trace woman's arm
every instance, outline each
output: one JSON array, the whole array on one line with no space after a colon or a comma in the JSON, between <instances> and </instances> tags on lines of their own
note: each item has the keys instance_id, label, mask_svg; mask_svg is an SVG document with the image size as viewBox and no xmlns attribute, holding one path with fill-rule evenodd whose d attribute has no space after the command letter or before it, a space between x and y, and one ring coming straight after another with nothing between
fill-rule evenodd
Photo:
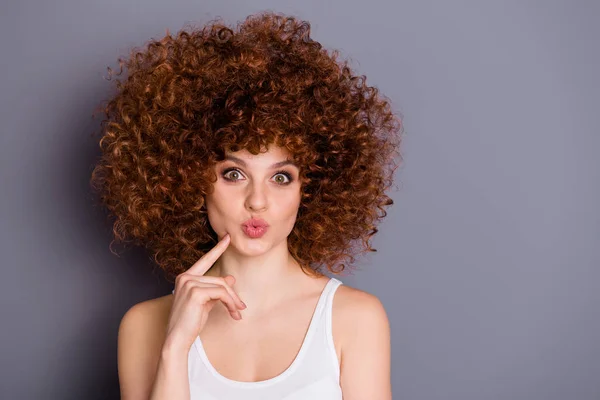
<instances>
[{"instance_id":1,"label":"woman's arm","mask_svg":"<svg viewBox=\"0 0 600 400\"><path fill-rule=\"evenodd\" d=\"M188 355L189 349L178 348L177 346L170 346L166 343L161 353L161 358L159 362L156 377L152 389L150 400L185 400L189 400L190 396L188 372Z\"/></svg>"},{"instance_id":2,"label":"woman's arm","mask_svg":"<svg viewBox=\"0 0 600 400\"><path fill-rule=\"evenodd\" d=\"M342 322L339 326L344 330L341 351L341 374L340 381L344 400L360 400L364 399L377 400L392 400L391 385L391 357L390 328L386 312L382 304L376 296L354 289L342 301Z\"/></svg>"},{"instance_id":3,"label":"woman's arm","mask_svg":"<svg viewBox=\"0 0 600 400\"><path fill-rule=\"evenodd\" d=\"M129 309L122 319L119 329L118 338L118 370L121 400L160 400L164 399L185 400L190 399L188 373L188 352L172 343L165 342L166 332L165 312L169 312L164 300L156 299L140 303Z\"/></svg>"}]
</instances>

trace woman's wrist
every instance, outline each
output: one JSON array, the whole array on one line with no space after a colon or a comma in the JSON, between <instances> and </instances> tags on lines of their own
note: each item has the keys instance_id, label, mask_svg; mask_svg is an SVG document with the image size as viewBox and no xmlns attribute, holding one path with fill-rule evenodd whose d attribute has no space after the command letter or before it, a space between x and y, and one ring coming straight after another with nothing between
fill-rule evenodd
<instances>
[{"instance_id":1,"label":"woman's wrist","mask_svg":"<svg viewBox=\"0 0 600 400\"><path fill-rule=\"evenodd\" d=\"M190 400L188 373L187 375L188 365L188 358L189 346L186 350L184 343L167 339L163 345L162 351L150 397L150 400L177 399Z\"/></svg>"},{"instance_id":2,"label":"woman's wrist","mask_svg":"<svg viewBox=\"0 0 600 400\"><path fill-rule=\"evenodd\" d=\"M191 344L187 343L175 336L172 335L167 337L162 347L161 356L166 359L178 358L182 356L186 356L187 357Z\"/></svg>"}]
</instances>

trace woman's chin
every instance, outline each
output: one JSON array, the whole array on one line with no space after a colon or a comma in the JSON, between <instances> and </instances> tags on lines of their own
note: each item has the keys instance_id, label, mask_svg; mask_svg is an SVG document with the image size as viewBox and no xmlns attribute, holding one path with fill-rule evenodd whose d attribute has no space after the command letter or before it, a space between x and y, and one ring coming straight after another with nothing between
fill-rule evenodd
<instances>
[{"instance_id":1,"label":"woman's chin","mask_svg":"<svg viewBox=\"0 0 600 400\"><path fill-rule=\"evenodd\" d=\"M232 238L231 245L236 248L237 252L244 255L251 256L255 256L260 255L264 253L270 249L270 244L264 237L260 238L251 238L243 234L236 238Z\"/></svg>"}]
</instances>

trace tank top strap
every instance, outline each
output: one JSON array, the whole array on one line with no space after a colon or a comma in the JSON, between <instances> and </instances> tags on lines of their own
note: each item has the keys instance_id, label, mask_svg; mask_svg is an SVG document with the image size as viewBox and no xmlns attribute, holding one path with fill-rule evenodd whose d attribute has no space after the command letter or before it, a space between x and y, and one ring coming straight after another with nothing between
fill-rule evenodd
<instances>
[{"instance_id":1,"label":"tank top strap","mask_svg":"<svg viewBox=\"0 0 600 400\"><path fill-rule=\"evenodd\" d=\"M339 286L343 284L341 281L334 277L331 277L325 287L323 295L325 304L325 308L331 312L332 305L333 299L335 292Z\"/></svg>"},{"instance_id":2,"label":"tank top strap","mask_svg":"<svg viewBox=\"0 0 600 400\"><path fill-rule=\"evenodd\" d=\"M337 288L343 284L341 281L333 277L332 276L327 284L323 294L324 300L323 298L324 314L327 334L331 337L331 332L333 304L333 299Z\"/></svg>"},{"instance_id":3,"label":"tank top strap","mask_svg":"<svg viewBox=\"0 0 600 400\"><path fill-rule=\"evenodd\" d=\"M342 282L335 278L331 277L323 289L319 297L317 305L314 313L313 318L315 324L320 324L324 322L330 318L332 310L333 297L336 290L338 286L342 284Z\"/></svg>"},{"instance_id":4,"label":"tank top strap","mask_svg":"<svg viewBox=\"0 0 600 400\"><path fill-rule=\"evenodd\" d=\"M311 319L307 334L306 333L305 341L309 341L316 330L322 329L321 326L330 323L332 311L333 296L338 286L343 283L335 278L330 278L323 289L320 295Z\"/></svg>"},{"instance_id":5,"label":"tank top strap","mask_svg":"<svg viewBox=\"0 0 600 400\"><path fill-rule=\"evenodd\" d=\"M320 318L318 323L319 327L318 329L320 338L314 341L312 352L317 354L315 360L318 359L325 362L323 368L334 374L336 381L339 380L340 370L333 335L332 321L333 313L333 300L337 288L343 284L338 278L331 277L324 290L322 296L323 301ZM317 362L313 360L313 364Z\"/></svg>"}]
</instances>

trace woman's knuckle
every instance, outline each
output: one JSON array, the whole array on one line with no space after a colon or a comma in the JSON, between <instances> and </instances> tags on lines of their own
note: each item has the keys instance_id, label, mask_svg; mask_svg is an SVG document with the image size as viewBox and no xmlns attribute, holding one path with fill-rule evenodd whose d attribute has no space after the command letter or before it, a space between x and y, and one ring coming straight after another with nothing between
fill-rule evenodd
<instances>
[{"instance_id":1,"label":"woman's knuckle","mask_svg":"<svg viewBox=\"0 0 600 400\"><path fill-rule=\"evenodd\" d=\"M194 301L199 300L204 296L204 292L203 288L197 286L193 286L195 287L190 288L189 293L190 291L190 296Z\"/></svg>"},{"instance_id":2,"label":"woman's knuckle","mask_svg":"<svg viewBox=\"0 0 600 400\"><path fill-rule=\"evenodd\" d=\"M196 286L193 279L185 279L182 284L182 287L188 289L195 287L197 287Z\"/></svg>"}]
</instances>

